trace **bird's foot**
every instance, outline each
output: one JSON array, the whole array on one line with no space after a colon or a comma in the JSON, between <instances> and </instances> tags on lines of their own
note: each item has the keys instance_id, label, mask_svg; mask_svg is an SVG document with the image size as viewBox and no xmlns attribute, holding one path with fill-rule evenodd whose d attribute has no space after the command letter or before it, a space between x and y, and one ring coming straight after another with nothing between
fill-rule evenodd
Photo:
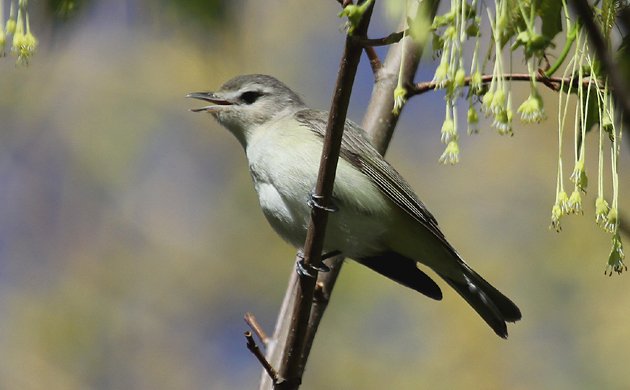
<instances>
[{"instance_id":1,"label":"bird's foot","mask_svg":"<svg viewBox=\"0 0 630 390\"><path fill-rule=\"evenodd\" d=\"M316 208L329 212L333 213L338 211L338 208L331 202L330 206L325 206L320 203L320 201L324 198L320 195L318 195L313 191L309 193L309 196L307 201L307 205L312 208Z\"/></svg>"},{"instance_id":2,"label":"bird's foot","mask_svg":"<svg viewBox=\"0 0 630 390\"><path fill-rule=\"evenodd\" d=\"M302 250L299 250L297 255L299 259L296 263L296 271L300 276L309 277L313 278L317 276L317 272L329 272L330 268L322 261L324 260L337 255L341 253L340 251L335 251L324 253L321 257L321 261L319 265L306 265L304 261L304 255Z\"/></svg>"}]
</instances>

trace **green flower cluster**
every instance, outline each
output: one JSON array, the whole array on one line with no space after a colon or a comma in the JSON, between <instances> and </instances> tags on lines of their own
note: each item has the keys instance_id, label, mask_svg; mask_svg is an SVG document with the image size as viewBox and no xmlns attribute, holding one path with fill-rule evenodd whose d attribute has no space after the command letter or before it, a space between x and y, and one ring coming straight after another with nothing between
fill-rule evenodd
<instances>
[{"instance_id":1,"label":"green flower cluster","mask_svg":"<svg viewBox=\"0 0 630 390\"><path fill-rule=\"evenodd\" d=\"M468 134L478 133L480 109L500 135L513 135L513 109L510 79L529 80L530 94L515 110L523 123L539 123L546 119L544 103L538 88L538 80L558 91L558 151L557 185L554 203L551 212L551 228L560 232L562 217L569 215L582 215L585 209L583 204L589 182L586 170L587 131L599 123L599 149L598 190L595 202L595 219L598 225L613 237L613 244L606 273L625 271L623 248L619 234L618 207L618 184L617 162L622 131L616 124L614 108L605 75L601 74L601 68L591 56L582 24L574 21L566 1L538 1L494 0L494 6L477 0L450 0L450 10L434 18L430 27L434 56L440 59L431 81L434 87L445 91L445 114L441 129L440 140L446 146L438 161L444 164L459 163L459 123L465 115L458 115L457 99L465 96L468 104L465 117ZM573 168L566 184L563 165L563 144L568 112L574 112L573 151ZM609 41L616 10L608 0L595 5L596 20ZM604 144L606 139L610 140L612 198L609 204L604 195ZM394 92L394 113L398 115L408 96L401 76L406 54L403 48L398 84ZM492 35L486 56L480 58L481 15L487 15ZM512 75L512 51L522 51L527 69L527 77ZM426 31L426 25L405 15L409 25L404 34L414 37L422 35L416 31ZM557 56L549 56L547 50L554 47L553 40L563 29L566 34L564 46ZM487 63L493 63L492 74L483 73ZM560 68L564 68L563 77L550 79ZM406 0L405 4L417 2L421 0ZM570 101L575 103L575 110L570 109ZM510 54L509 62L505 63L506 53ZM555 59L554 63L547 62L550 57ZM464 53L474 46L472 53ZM569 181L571 188L564 188ZM475 45L466 45L469 40Z\"/></svg>"},{"instance_id":2,"label":"green flower cluster","mask_svg":"<svg viewBox=\"0 0 630 390\"><path fill-rule=\"evenodd\" d=\"M440 55L440 62L436 70L432 81L437 88L445 89L446 111L441 133L441 141L447 145L439 160L443 164L454 164L459 162L458 127L458 120L456 100L461 95L467 84L471 86L470 90L481 89L481 74L478 69L479 27L481 20L476 11L480 7L477 0L473 0L470 4L462 0L452 0L450 11L435 18L431 27L433 34L433 50ZM477 44L474 48L471 72L472 76L467 79L464 64L464 44L470 38L477 38ZM467 114L468 124L468 133L471 134L477 131L478 116L472 104L472 95L469 94L469 109Z\"/></svg>"},{"instance_id":3,"label":"green flower cluster","mask_svg":"<svg viewBox=\"0 0 630 390\"><path fill-rule=\"evenodd\" d=\"M619 194L617 163L620 151L619 144L622 132L615 122L615 109L605 76L598 74L598 67L595 60L590 55L585 35L580 29L573 29L567 26L567 41L576 44L575 52L566 68L559 91L558 134L558 161L557 194L551 212L551 228L561 231L560 218L565 215L583 213L582 198L581 194L586 192L588 181L585 166L586 133L593 124L599 124L599 137L597 189L597 196L595 200L595 221L603 230L612 235L612 247L605 273L610 275L614 272L620 273L625 270L623 246L619 232L618 208ZM574 188L570 198L564 190L562 159L563 132L569 107L570 94L577 94L574 123L574 166L570 179ZM611 204L604 198L604 164L605 144L610 141L612 200ZM565 87L564 79L569 79ZM592 120L593 116L599 120Z\"/></svg>"},{"instance_id":4,"label":"green flower cluster","mask_svg":"<svg viewBox=\"0 0 630 390\"><path fill-rule=\"evenodd\" d=\"M20 1L11 0L9 18L4 22L4 0L0 0L0 57L6 54L5 49L10 38L11 38L11 45L10 49L11 53L17 57L17 63L21 65L27 65L34 53L38 44L38 40L31 31L29 17L27 10L27 0L18 0ZM1 23L4 23L3 27Z\"/></svg>"},{"instance_id":5,"label":"green flower cluster","mask_svg":"<svg viewBox=\"0 0 630 390\"><path fill-rule=\"evenodd\" d=\"M546 117L542 98L537 89L536 81L538 77L537 70L545 57L545 49L551 46L550 37L537 32L535 20L537 16L547 19L537 8L537 2L518 2L511 0L495 0L494 14L483 2L459 0L452 0L450 11L434 18L432 27L434 52L440 59L432 80L436 88L445 89L447 111L451 106L451 112L446 115L442 133L442 142L447 143L447 149L439 161L451 163L459 160L452 155L460 150L450 143L457 142L457 137L444 137L444 129L451 129L450 121L457 122L455 99L462 94L462 89L468 86L467 134L474 134L478 132L479 115L475 106L476 101L481 101L481 109L487 117L492 118L491 125L502 135L513 135L513 122L512 96L506 76L503 54L507 41L513 40L512 50L519 48L524 50L531 81L531 94L518 108L521 120L526 123L539 123ZM492 33L492 43L485 60L494 59L494 65L491 78L483 78L479 55L481 15L485 6ZM464 65L464 42L471 38L475 41L468 77ZM451 132L456 135L459 129L456 124Z\"/></svg>"}]
</instances>

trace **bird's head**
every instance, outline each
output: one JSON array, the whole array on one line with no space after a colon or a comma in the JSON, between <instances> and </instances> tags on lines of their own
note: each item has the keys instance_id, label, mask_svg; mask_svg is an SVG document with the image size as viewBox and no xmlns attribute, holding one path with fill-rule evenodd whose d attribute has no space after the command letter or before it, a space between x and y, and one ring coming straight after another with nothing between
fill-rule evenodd
<instances>
[{"instance_id":1,"label":"bird's head","mask_svg":"<svg viewBox=\"0 0 630 390\"><path fill-rule=\"evenodd\" d=\"M217 92L197 92L188 94L187 97L203 100L212 104L200 108L190 109L194 112L209 112L216 118L218 122L229 130L242 142L246 142L248 135L258 127L276 118L293 113L305 107L304 103L299 96L283 83L273 77L259 74L236 76L224 84Z\"/></svg>"}]
</instances>

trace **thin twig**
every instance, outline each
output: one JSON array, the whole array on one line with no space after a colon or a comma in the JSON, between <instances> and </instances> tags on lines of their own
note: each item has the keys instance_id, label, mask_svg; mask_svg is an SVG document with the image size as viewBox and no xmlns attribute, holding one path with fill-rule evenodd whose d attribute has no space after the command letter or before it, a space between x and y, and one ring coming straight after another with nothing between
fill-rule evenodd
<instances>
[{"instance_id":1,"label":"thin twig","mask_svg":"<svg viewBox=\"0 0 630 390\"><path fill-rule=\"evenodd\" d=\"M247 342L247 347L252 353L259 361L265 370L268 374L274 384L278 382L278 376L277 372L273 367L267 360L262 352L255 342L251 332L247 330L244 334L246 338Z\"/></svg>"},{"instance_id":2,"label":"thin twig","mask_svg":"<svg viewBox=\"0 0 630 390\"><path fill-rule=\"evenodd\" d=\"M387 36L380 38L362 38L354 36L352 37L356 42L364 47L373 47L390 45L399 42L409 30L405 31L401 31L392 33Z\"/></svg>"},{"instance_id":3,"label":"thin twig","mask_svg":"<svg viewBox=\"0 0 630 390\"><path fill-rule=\"evenodd\" d=\"M579 81L576 79L571 81L571 78L553 77L547 77L540 71L536 76L536 81L540 82L549 88L555 91L559 91L561 85L564 81L564 85L570 86L572 82L575 86ZM439 83L434 81L415 83L408 89L407 96L409 97L425 93L433 90L437 88L439 89ZM512 73L501 76L506 80L513 81L531 81L532 79L531 75L527 73ZM481 81L483 85L491 82L493 77L492 75L481 75ZM473 77L467 76L464 80L464 86L469 86ZM583 81L583 85L589 85L589 80L592 87L593 81L586 77Z\"/></svg>"},{"instance_id":4,"label":"thin twig","mask_svg":"<svg viewBox=\"0 0 630 390\"><path fill-rule=\"evenodd\" d=\"M373 47L364 47L364 49L369 60L370 66L375 77L376 78L379 72L382 68L382 64L378 55Z\"/></svg>"},{"instance_id":5,"label":"thin twig","mask_svg":"<svg viewBox=\"0 0 630 390\"><path fill-rule=\"evenodd\" d=\"M348 36L345 43L344 53L341 60L336 86L331 105L315 192L313 196L322 207L313 207L303 252L305 268L320 265L325 229L329 213L323 209L330 205L335 176L347 111L355 77L363 48ZM289 332L282 362L279 368L280 378L274 387L280 389L297 389L300 385L306 361L303 354L315 288L316 278L300 274L299 281L300 288L295 302L291 320L291 327ZM358 36L365 36L372 12L374 2L367 9L355 31Z\"/></svg>"},{"instance_id":6,"label":"thin twig","mask_svg":"<svg viewBox=\"0 0 630 390\"><path fill-rule=\"evenodd\" d=\"M257 321L253 313L247 312L244 317L244 321L249 325L253 332L254 332L265 347L267 346L269 340L268 336L261 326Z\"/></svg>"}]
</instances>

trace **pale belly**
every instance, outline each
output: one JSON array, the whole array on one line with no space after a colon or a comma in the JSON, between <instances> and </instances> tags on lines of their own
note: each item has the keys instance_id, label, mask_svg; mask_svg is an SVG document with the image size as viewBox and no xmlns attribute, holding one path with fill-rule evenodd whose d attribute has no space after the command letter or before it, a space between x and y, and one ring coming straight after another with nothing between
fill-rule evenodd
<instances>
[{"instance_id":1,"label":"pale belly","mask_svg":"<svg viewBox=\"0 0 630 390\"><path fill-rule=\"evenodd\" d=\"M364 214L349 207L344 208L344 204L336 204L337 211L329 214L324 244L324 252L339 250L347 257L358 258L377 254L386 250L383 240L388 224L381 218L376 218L372 215ZM283 196L272 183L256 183L260 204L266 218L277 233L296 248L301 248L304 244L309 223L311 210L307 203L310 189L298 196Z\"/></svg>"},{"instance_id":2,"label":"pale belly","mask_svg":"<svg viewBox=\"0 0 630 390\"><path fill-rule=\"evenodd\" d=\"M319 155L317 151L321 150L321 141L315 138L285 145L275 142L275 150L284 155L256 153L267 148L261 148L247 151L252 176L263 212L271 225L280 236L297 248L301 248L304 243L309 222L311 210L307 203L309 195L315 187L319 162ZM346 257L357 258L378 254L386 250L384 238L390 225L393 205L376 187L368 178L353 167L347 161L339 159L333 201L338 210L329 214L324 245L325 252L336 250L341 251ZM307 145L310 140L316 145ZM291 164L285 161L297 162Z\"/></svg>"}]
</instances>

